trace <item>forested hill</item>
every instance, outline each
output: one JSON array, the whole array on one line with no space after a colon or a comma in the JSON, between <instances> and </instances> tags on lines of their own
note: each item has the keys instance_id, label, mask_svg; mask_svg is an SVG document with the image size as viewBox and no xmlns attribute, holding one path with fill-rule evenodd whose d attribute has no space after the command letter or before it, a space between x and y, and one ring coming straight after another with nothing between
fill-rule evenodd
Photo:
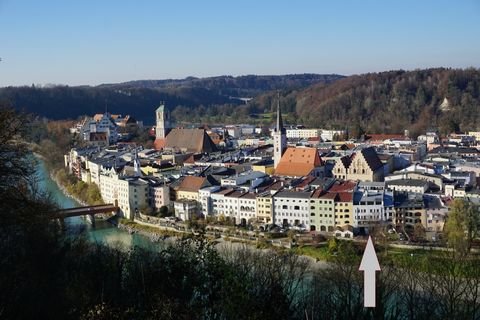
<instances>
[{"instance_id":1,"label":"forested hill","mask_svg":"<svg viewBox=\"0 0 480 320\"><path fill-rule=\"evenodd\" d=\"M436 127L443 132L462 131L480 129L480 69L449 69L439 68L413 71L392 71L351 76L329 84L317 84L300 91L285 92L282 99L282 108L287 112L294 112L297 123L314 126L343 129L348 128L351 134L355 136L361 131L380 133L403 133L403 129L409 129L414 136L426 129ZM273 110L274 93L269 93L256 98L251 105L260 110L266 108Z\"/></svg>"},{"instance_id":2,"label":"forested hill","mask_svg":"<svg viewBox=\"0 0 480 320\"><path fill-rule=\"evenodd\" d=\"M137 119L150 123L154 122L154 112L160 101L165 101L170 110L180 107L179 111L186 109L194 113L200 108L222 107L232 110L243 102L234 97L253 97L271 90L288 90L304 88L315 83L328 83L344 77L339 75L297 74L299 75L264 76L243 76L239 77L223 76L208 78L188 78L180 80L147 80L135 81L117 84L106 84L94 87L86 86L71 87L65 86L58 86L49 88L27 87L12 87L0 88L0 100L8 100L15 108L40 115L52 119L59 119L76 118L82 115L103 112L106 106L111 113L130 114Z\"/></svg>"}]
</instances>

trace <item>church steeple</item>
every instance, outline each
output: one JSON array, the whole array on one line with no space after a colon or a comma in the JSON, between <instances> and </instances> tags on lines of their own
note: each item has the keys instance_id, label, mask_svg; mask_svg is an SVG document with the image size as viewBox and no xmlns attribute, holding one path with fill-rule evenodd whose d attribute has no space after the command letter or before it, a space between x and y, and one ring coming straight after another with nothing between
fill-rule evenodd
<instances>
[{"instance_id":1,"label":"church steeple","mask_svg":"<svg viewBox=\"0 0 480 320\"><path fill-rule=\"evenodd\" d=\"M274 147L274 152L273 156L274 164L274 168L276 168L281 159L282 156L285 151L287 146L286 135L286 131L283 126L283 122L280 107L280 102L279 104L280 98L278 91L277 94L277 116L276 127L273 133Z\"/></svg>"},{"instance_id":2,"label":"church steeple","mask_svg":"<svg viewBox=\"0 0 480 320\"><path fill-rule=\"evenodd\" d=\"M281 112L280 105L279 101L280 102L279 92L277 92L277 116L276 127L276 131L281 132L285 132L285 130L283 126L283 122Z\"/></svg>"},{"instance_id":3,"label":"church steeple","mask_svg":"<svg viewBox=\"0 0 480 320\"><path fill-rule=\"evenodd\" d=\"M140 163L138 157L137 149L135 147L134 156L134 176L137 177L141 177L142 175Z\"/></svg>"}]
</instances>

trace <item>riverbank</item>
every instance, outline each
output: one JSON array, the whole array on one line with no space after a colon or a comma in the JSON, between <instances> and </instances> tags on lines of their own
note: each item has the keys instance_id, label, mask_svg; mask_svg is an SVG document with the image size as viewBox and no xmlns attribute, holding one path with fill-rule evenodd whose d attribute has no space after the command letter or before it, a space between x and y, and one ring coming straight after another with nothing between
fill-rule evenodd
<instances>
[{"instance_id":1,"label":"riverbank","mask_svg":"<svg viewBox=\"0 0 480 320\"><path fill-rule=\"evenodd\" d=\"M50 179L54 182L55 182L58 187L65 196L70 198L72 199L80 205L83 206L88 206L89 204L84 201L83 201L78 197L68 192L67 187L61 183L57 177L53 172L49 172Z\"/></svg>"}]
</instances>

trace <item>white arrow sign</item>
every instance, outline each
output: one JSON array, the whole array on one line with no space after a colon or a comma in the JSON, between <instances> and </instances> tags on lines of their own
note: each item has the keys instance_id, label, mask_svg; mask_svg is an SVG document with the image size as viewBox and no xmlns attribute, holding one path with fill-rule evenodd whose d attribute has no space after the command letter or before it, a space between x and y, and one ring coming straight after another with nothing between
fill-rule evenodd
<instances>
[{"instance_id":1,"label":"white arrow sign","mask_svg":"<svg viewBox=\"0 0 480 320\"><path fill-rule=\"evenodd\" d=\"M373 244L370 236L369 236L362 260L358 271L364 271L364 307L376 307L376 290L375 292L376 272L381 270Z\"/></svg>"}]
</instances>

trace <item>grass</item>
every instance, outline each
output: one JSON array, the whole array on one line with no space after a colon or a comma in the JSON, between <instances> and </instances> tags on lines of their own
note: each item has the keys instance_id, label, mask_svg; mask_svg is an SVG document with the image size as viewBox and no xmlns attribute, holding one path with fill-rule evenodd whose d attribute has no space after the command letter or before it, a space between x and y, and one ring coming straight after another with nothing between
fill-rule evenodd
<instances>
[{"instance_id":1,"label":"grass","mask_svg":"<svg viewBox=\"0 0 480 320\"><path fill-rule=\"evenodd\" d=\"M318 247L310 246L305 246L299 247L292 249L294 253L311 257L318 260L327 260L333 256L328 252L328 247L325 245L323 245Z\"/></svg>"}]
</instances>

